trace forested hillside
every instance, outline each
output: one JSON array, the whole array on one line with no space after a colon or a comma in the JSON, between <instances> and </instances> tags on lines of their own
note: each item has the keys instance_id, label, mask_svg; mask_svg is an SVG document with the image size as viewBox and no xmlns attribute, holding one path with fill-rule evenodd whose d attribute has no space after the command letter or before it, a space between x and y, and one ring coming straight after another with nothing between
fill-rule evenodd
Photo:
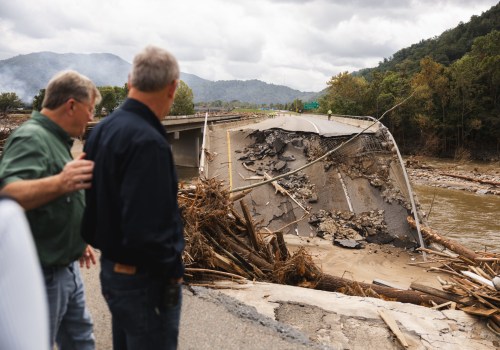
<instances>
[{"instance_id":1,"label":"forested hillside","mask_svg":"<svg viewBox=\"0 0 500 350\"><path fill-rule=\"evenodd\" d=\"M353 74L345 72L333 77L328 83L327 94L321 99L320 108L323 113L330 109L335 113L341 114L381 116L383 112L410 96L408 101L387 115L382 122L389 128L404 152L437 156L471 157L479 159L500 159L500 3L480 16L473 16L471 21L443 33L440 37L427 40L397 52L393 58L382 63L376 68Z\"/></svg>"},{"instance_id":2,"label":"forested hillside","mask_svg":"<svg viewBox=\"0 0 500 350\"><path fill-rule=\"evenodd\" d=\"M471 50L473 42L476 38L487 34L494 30L500 30L500 3L478 16L472 16L469 22L465 23L460 23L457 27L448 30L436 37L424 40L422 40L418 43L402 49L393 54L393 56L379 63L378 67L361 70L358 74L368 78L373 71L384 71L395 70L399 65L404 64L406 69L413 72L419 69L419 61L426 56L430 56L434 61L447 66L459 59L464 55Z\"/></svg>"}]
</instances>

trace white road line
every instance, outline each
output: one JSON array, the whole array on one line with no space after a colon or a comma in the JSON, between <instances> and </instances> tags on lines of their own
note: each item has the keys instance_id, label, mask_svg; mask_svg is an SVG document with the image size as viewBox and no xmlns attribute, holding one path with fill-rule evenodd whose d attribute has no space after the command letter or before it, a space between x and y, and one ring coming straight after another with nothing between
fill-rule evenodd
<instances>
[{"instance_id":1,"label":"white road line","mask_svg":"<svg viewBox=\"0 0 500 350\"><path fill-rule=\"evenodd\" d=\"M347 187L344 182L340 172L338 168L337 167L337 171L338 177L341 183L345 196L350 212L354 212L349 195Z\"/></svg>"},{"instance_id":2,"label":"white road line","mask_svg":"<svg viewBox=\"0 0 500 350\"><path fill-rule=\"evenodd\" d=\"M314 128L318 134L320 133L318 128L314 123L307 119L303 117L299 117L302 119L310 123Z\"/></svg>"}]
</instances>

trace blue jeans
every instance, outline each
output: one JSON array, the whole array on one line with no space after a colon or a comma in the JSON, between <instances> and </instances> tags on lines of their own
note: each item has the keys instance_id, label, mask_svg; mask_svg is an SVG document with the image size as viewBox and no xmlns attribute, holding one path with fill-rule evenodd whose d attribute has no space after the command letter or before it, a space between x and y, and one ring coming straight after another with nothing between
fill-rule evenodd
<instances>
[{"instance_id":1,"label":"blue jeans","mask_svg":"<svg viewBox=\"0 0 500 350\"><path fill-rule=\"evenodd\" d=\"M95 349L95 342L91 317L85 305L85 298L83 284L81 277L79 263L76 261L65 267L42 267L44 276L49 308L50 328L50 335L51 349L56 341L60 350L91 350Z\"/></svg>"},{"instance_id":2,"label":"blue jeans","mask_svg":"<svg viewBox=\"0 0 500 350\"><path fill-rule=\"evenodd\" d=\"M144 270L139 270L132 275L114 272L114 263L101 257L101 280L102 292L112 315L113 349L118 350L145 350L176 349L178 338L182 298L182 288L180 284L172 283L157 275Z\"/></svg>"}]
</instances>

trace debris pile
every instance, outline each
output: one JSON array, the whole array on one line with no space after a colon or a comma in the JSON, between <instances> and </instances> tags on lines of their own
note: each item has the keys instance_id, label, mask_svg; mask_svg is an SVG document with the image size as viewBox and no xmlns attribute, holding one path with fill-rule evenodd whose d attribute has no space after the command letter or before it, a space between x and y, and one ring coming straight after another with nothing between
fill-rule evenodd
<instances>
[{"instance_id":1,"label":"debris pile","mask_svg":"<svg viewBox=\"0 0 500 350\"><path fill-rule=\"evenodd\" d=\"M384 220L384 211L382 210L365 212L357 214L347 211L340 211L330 212L325 210L321 210L317 213L311 214L308 223L312 226L316 228L316 235L323 238L332 240L334 244L349 248L363 248L362 241L372 242L373 236L378 236L377 242L380 243L380 237L389 236L386 224Z\"/></svg>"},{"instance_id":2,"label":"debris pile","mask_svg":"<svg viewBox=\"0 0 500 350\"><path fill-rule=\"evenodd\" d=\"M488 326L500 336L500 255L495 253L473 251L452 240L441 236L430 228L424 227L421 231L427 243L432 249L418 248L421 250L432 255L428 260L420 264L430 264L428 271L441 272L449 275L449 279L438 278L443 290L436 289L413 282L410 288L443 298L445 302L433 307L437 309L449 308L458 309L477 316L488 317L490 321ZM414 227L415 223L410 216L407 221Z\"/></svg>"},{"instance_id":3,"label":"debris pile","mask_svg":"<svg viewBox=\"0 0 500 350\"><path fill-rule=\"evenodd\" d=\"M283 236L280 232L257 232L248 209L243 201L239 201L243 215L236 211L233 205L235 201L241 199L246 193L235 196L231 198L221 182L214 179L199 179L196 186L180 190L178 198L185 224L185 230L186 246L184 258L188 278L205 284L218 279L229 279L234 280L247 279L278 283L299 285L303 284L312 285L320 278L321 273L318 267L314 264L310 255L302 249L292 255L288 251Z\"/></svg>"},{"instance_id":4,"label":"debris pile","mask_svg":"<svg viewBox=\"0 0 500 350\"><path fill-rule=\"evenodd\" d=\"M228 280L237 281L252 280L286 284L354 295L377 297L382 299L422 305L440 304L444 302L444 298L413 290L403 290L372 284L363 283L322 273L321 269L315 264L310 254L302 247L292 255L288 250L281 232L258 231L242 198L248 193L242 193L231 198L221 182L215 179L200 179L195 186L180 190L178 197L185 225L186 250L183 258L186 266L186 280L191 283L209 285L218 280ZM243 215L239 213L232 205L239 200Z\"/></svg>"},{"instance_id":5,"label":"debris pile","mask_svg":"<svg viewBox=\"0 0 500 350\"><path fill-rule=\"evenodd\" d=\"M374 135L362 135L355 140L343 146L323 160L323 167L326 172L336 169L341 171L352 179L363 177L369 181L370 185L380 190L382 196L387 203L397 203L410 211L412 205L399 187L398 180L394 178L394 167L398 162L391 142L386 139L383 134L378 133ZM296 160L290 149L301 150L308 161L312 161L322 156L329 151L346 142L349 138L344 136L338 137L324 137L316 134L288 132L276 129L254 131L250 135L256 142L242 150L235 150L242 155L237 159L243 162L244 167L254 172L259 176L272 172L273 177L291 171L289 163ZM303 206L314 202L317 197L314 186L306 176L300 176L294 179L290 176L277 182L285 188L296 198L301 199ZM294 186L288 186L291 181Z\"/></svg>"},{"instance_id":6,"label":"debris pile","mask_svg":"<svg viewBox=\"0 0 500 350\"><path fill-rule=\"evenodd\" d=\"M291 169L289 163L297 160L291 152L287 152L289 144L296 149L301 149L305 152L309 148L310 140L305 136L298 136L294 133L290 133L279 130L267 130L263 131L256 131L249 135L255 139L255 143L247 147L243 150L234 151L241 154L238 158L246 169L256 174L250 180L263 179L268 179L289 172ZM273 182L276 190L290 196L304 210L309 211L308 203L315 203L318 199L316 192L315 185L310 182L308 176L299 172Z\"/></svg>"},{"instance_id":7,"label":"debris pile","mask_svg":"<svg viewBox=\"0 0 500 350\"><path fill-rule=\"evenodd\" d=\"M399 163L392 143L385 133L381 132L374 134L361 135L357 139L350 143L346 144L327 158L324 166L326 171L333 167L341 170L351 178L364 178L368 180L370 185L380 190L383 198L388 203L398 203L410 211L411 206L407 198L400 190L393 173L394 167L399 167ZM320 137L317 143L316 149L308 153L309 159L312 160L332 149L347 141L347 137Z\"/></svg>"}]
</instances>

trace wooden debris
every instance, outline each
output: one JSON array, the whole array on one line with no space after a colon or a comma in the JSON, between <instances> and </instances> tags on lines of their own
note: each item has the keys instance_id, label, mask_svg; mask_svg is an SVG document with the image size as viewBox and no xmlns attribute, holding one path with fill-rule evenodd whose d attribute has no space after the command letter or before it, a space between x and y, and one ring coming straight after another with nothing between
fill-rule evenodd
<instances>
[{"instance_id":1,"label":"wooden debris","mask_svg":"<svg viewBox=\"0 0 500 350\"><path fill-rule=\"evenodd\" d=\"M390 282L385 281L380 279L374 279L372 282L373 284L383 286L392 288L396 289L405 290L405 288L398 286Z\"/></svg>"},{"instance_id":2,"label":"wooden debris","mask_svg":"<svg viewBox=\"0 0 500 350\"><path fill-rule=\"evenodd\" d=\"M456 309L456 302L450 301L447 302L433 307L431 308L434 309L438 310L443 308L448 307L453 310Z\"/></svg>"},{"instance_id":3,"label":"wooden debris","mask_svg":"<svg viewBox=\"0 0 500 350\"><path fill-rule=\"evenodd\" d=\"M401 331L393 317L386 311L379 309L378 312L381 317L388 326L390 329L396 336L399 341L405 348L409 347L409 344L408 344L404 335Z\"/></svg>"},{"instance_id":4,"label":"wooden debris","mask_svg":"<svg viewBox=\"0 0 500 350\"><path fill-rule=\"evenodd\" d=\"M496 313L497 311L493 309L489 309L480 307L470 306L466 306L461 308L462 311L478 316L489 317Z\"/></svg>"},{"instance_id":5,"label":"wooden debris","mask_svg":"<svg viewBox=\"0 0 500 350\"><path fill-rule=\"evenodd\" d=\"M354 290L358 287L360 287L364 290L370 290L376 293L381 299L426 306L432 305L431 300L438 304L444 303L448 300L441 297L418 291L412 290L404 290L354 281L344 278L323 274L317 284L316 289L328 291L340 291L344 290L348 292ZM359 294L345 293L343 294L355 295Z\"/></svg>"},{"instance_id":6,"label":"wooden debris","mask_svg":"<svg viewBox=\"0 0 500 350\"><path fill-rule=\"evenodd\" d=\"M430 228L426 227L421 227L421 231L425 239L430 240L443 246L460 255L473 261L479 257L476 253L455 241L446 238L441 236L434 231ZM416 224L412 216L408 216L407 220L411 227L416 228Z\"/></svg>"},{"instance_id":7,"label":"wooden debris","mask_svg":"<svg viewBox=\"0 0 500 350\"><path fill-rule=\"evenodd\" d=\"M257 250L259 249L259 244L255 229L251 220L251 215L244 201L240 201L240 203L246 222L247 227L247 231L249 235L249 237L254 249Z\"/></svg>"},{"instance_id":8,"label":"wooden debris","mask_svg":"<svg viewBox=\"0 0 500 350\"><path fill-rule=\"evenodd\" d=\"M486 184L498 187L500 187L500 182L493 181L480 179L475 178L467 176L457 175L459 174L443 173L445 172L439 174L442 175L457 178L473 182L481 183L482 184Z\"/></svg>"},{"instance_id":9,"label":"wooden debris","mask_svg":"<svg viewBox=\"0 0 500 350\"><path fill-rule=\"evenodd\" d=\"M275 193L280 193L286 195L292 199L299 207L307 213L309 213L309 212L299 201L294 198L292 194L290 194L287 190L277 183L277 181L272 181L271 184L273 185L275 189ZM264 173L264 178L267 180L269 180L273 178L265 172Z\"/></svg>"},{"instance_id":10,"label":"wooden debris","mask_svg":"<svg viewBox=\"0 0 500 350\"><path fill-rule=\"evenodd\" d=\"M446 254L430 249L425 249L426 253L434 254L440 257L441 267L432 267L427 270L449 273L451 282L440 281L445 292L436 289L418 284L412 283L411 288L430 294L439 296L455 303L458 309L477 316L488 317L495 325L500 326L500 293L493 284L493 279L500 274L500 256L494 253L482 252L475 252L450 239L441 236L429 228L421 227L421 231L428 242L436 243L450 250L457 255L445 259ZM413 218L408 218L409 225L414 226Z\"/></svg>"},{"instance_id":11,"label":"wooden debris","mask_svg":"<svg viewBox=\"0 0 500 350\"><path fill-rule=\"evenodd\" d=\"M451 301L458 303L463 303L463 299L451 293L448 293L428 286L422 285L418 283L413 282L412 284L411 282L410 288L416 290L426 293L430 295L434 295L441 298L446 300Z\"/></svg>"},{"instance_id":12,"label":"wooden debris","mask_svg":"<svg viewBox=\"0 0 500 350\"><path fill-rule=\"evenodd\" d=\"M229 193L221 181L214 179L200 179L196 186L180 189L178 197L183 216L186 247L183 258L186 268L186 281L200 285L212 285L219 280L241 281L245 279L292 285L329 291L341 292L352 295L381 298L387 300L430 306L438 308L453 307L476 315L487 316L495 326L500 326L500 292L489 288L464 275L460 271L467 271L488 280L500 274L500 255L491 253L474 252L448 239L442 237L428 228L423 228L424 235L428 241L433 241L445 246L458 256L438 254L440 267L431 267L429 271L445 271L451 276L449 281L441 280L443 291L412 283L412 289L405 290L372 284L363 283L325 274L321 270L314 262L311 255L301 246L293 255L288 250L281 231L264 233L253 221L243 197L239 198L242 214L239 214L233 206L236 199L230 197Z\"/></svg>"}]
</instances>

